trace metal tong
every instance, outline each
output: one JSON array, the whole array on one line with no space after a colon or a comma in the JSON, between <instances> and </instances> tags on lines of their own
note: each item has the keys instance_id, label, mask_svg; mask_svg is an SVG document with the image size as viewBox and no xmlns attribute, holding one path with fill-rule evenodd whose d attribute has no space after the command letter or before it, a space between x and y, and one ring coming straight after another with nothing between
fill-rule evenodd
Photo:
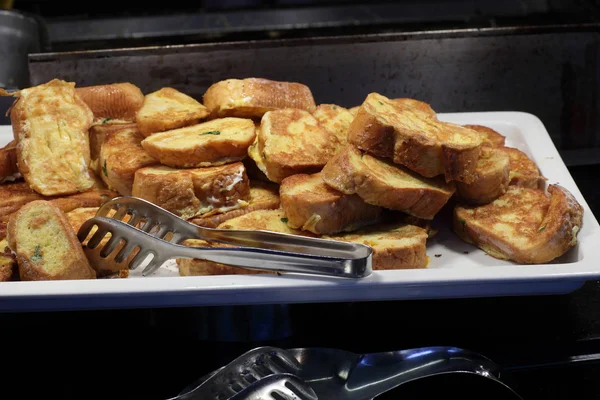
<instances>
[{"instance_id":1,"label":"metal tong","mask_svg":"<svg viewBox=\"0 0 600 400\"><path fill-rule=\"evenodd\" d=\"M85 221L78 232L78 239L83 243L94 228L98 228L87 241L86 250L97 253L95 259L110 260L117 264L124 264L123 269L135 269L152 257L141 273L146 276L156 271L165 261L175 258L185 258L200 259L248 269L252 269L313 274L352 278L360 278L370 275L372 271L372 249L365 245L264 231L224 230L200 227L190 223L170 212L147 201L134 197L126 196L112 199L99 208L95 217ZM238 246L219 248L192 247L180 245L185 239L196 239ZM104 246L99 246L103 238L110 233L110 238ZM126 263L135 250L136 255Z\"/></svg>"},{"instance_id":2,"label":"metal tong","mask_svg":"<svg viewBox=\"0 0 600 400\"><path fill-rule=\"evenodd\" d=\"M314 390L296 375L300 371L300 366L297 360L284 350L272 347L262 347L247 352L220 369L210 374L187 388L178 396L169 400L313 400L318 400Z\"/></svg>"},{"instance_id":3,"label":"metal tong","mask_svg":"<svg viewBox=\"0 0 600 400\"><path fill-rule=\"evenodd\" d=\"M217 398L223 400L270 399L277 396L268 397L259 389L269 385L269 380L259 383L268 377L274 380L286 379L291 375L296 377L295 382L303 396L297 395L299 399L373 400L385 393L396 394L401 398L400 386L412 381L450 374L467 374L487 381L496 393L504 393L509 399L520 400L519 396L500 380L500 368L490 360L480 355L463 349L452 347L430 347L410 349L399 351L365 354L357 354L337 349L317 348L304 348L284 350L270 347L262 347L250 351L223 367L189 385L177 397L169 400L192 400ZM263 398L256 394L263 393Z\"/></svg>"}]
</instances>

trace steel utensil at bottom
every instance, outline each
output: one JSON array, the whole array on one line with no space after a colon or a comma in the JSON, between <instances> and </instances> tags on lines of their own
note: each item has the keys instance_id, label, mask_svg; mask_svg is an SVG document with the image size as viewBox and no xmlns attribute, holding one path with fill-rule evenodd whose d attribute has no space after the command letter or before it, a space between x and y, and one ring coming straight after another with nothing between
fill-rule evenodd
<instances>
[{"instance_id":1,"label":"steel utensil at bottom","mask_svg":"<svg viewBox=\"0 0 600 400\"><path fill-rule=\"evenodd\" d=\"M486 398L511 399L516 400L521 399L513 390L500 381L500 368L487 358L467 350L453 347L426 347L399 351L365 354L357 354L338 349L316 348L302 348L286 350L290 355L297 359L300 366L297 376L313 388L319 399L353 400L389 399L402 397L421 382L436 381L435 390L443 394L445 388L459 388L461 398L472 395L474 390L489 391L490 396L505 396ZM213 375L216 371L186 388L184 392L191 390ZM455 385L461 381L473 383L468 385ZM427 384L427 390L431 389L432 385ZM421 392L426 388L422 385Z\"/></svg>"}]
</instances>

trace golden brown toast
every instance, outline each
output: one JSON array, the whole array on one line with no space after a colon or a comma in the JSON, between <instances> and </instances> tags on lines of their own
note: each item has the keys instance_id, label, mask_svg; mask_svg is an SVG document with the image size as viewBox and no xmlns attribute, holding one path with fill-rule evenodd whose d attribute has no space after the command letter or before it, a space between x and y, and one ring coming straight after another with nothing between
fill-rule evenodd
<instances>
[{"instance_id":1,"label":"golden brown toast","mask_svg":"<svg viewBox=\"0 0 600 400\"><path fill-rule=\"evenodd\" d=\"M8 246L8 243L6 239L0 239L0 282L4 282L13 280L16 278L17 266L16 255L12 252Z\"/></svg>"},{"instance_id":2,"label":"golden brown toast","mask_svg":"<svg viewBox=\"0 0 600 400\"><path fill-rule=\"evenodd\" d=\"M394 98L393 101L402 105L403 106L411 108L416 109L427 114L433 118L437 120L437 115L435 111L431 107L429 104L419 100L408 98Z\"/></svg>"},{"instance_id":3,"label":"golden brown toast","mask_svg":"<svg viewBox=\"0 0 600 400\"><path fill-rule=\"evenodd\" d=\"M8 221L10 215L17 211L26 204L36 200L47 200L55 205L65 213L79 207L99 207L107 201L118 196L118 193L105 189L95 189L87 192L71 195L59 197L60 196L43 196L30 189L26 182L17 182L0 185L0 221Z\"/></svg>"},{"instance_id":4,"label":"golden brown toast","mask_svg":"<svg viewBox=\"0 0 600 400\"><path fill-rule=\"evenodd\" d=\"M251 119L235 118L221 118L187 127L154 134L144 139L142 143L143 148L153 157L165 165L175 168L188 168L221 165L242 160L247 156L248 148L253 142L256 136L254 123Z\"/></svg>"},{"instance_id":5,"label":"golden brown toast","mask_svg":"<svg viewBox=\"0 0 600 400\"><path fill-rule=\"evenodd\" d=\"M17 165L17 158L16 141L13 140L4 147L0 149L0 184L6 182L15 180L21 177Z\"/></svg>"},{"instance_id":6,"label":"golden brown toast","mask_svg":"<svg viewBox=\"0 0 600 400\"><path fill-rule=\"evenodd\" d=\"M100 177L102 173L101 164L98 160L100 155L101 148L105 140L107 133L110 132L127 128L135 128L136 124L131 122L121 123L116 123L112 121L95 124L91 126L88 132L89 136L90 149L91 167L98 177Z\"/></svg>"},{"instance_id":7,"label":"golden brown toast","mask_svg":"<svg viewBox=\"0 0 600 400\"><path fill-rule=\"evenodd\" d=\"M311 237L315 237L316 235L308 231L303 231L296 229L290 227L286 216L282 208L278 209L270 210L260 210L249 213L236 218L231 219L223 223L218 226L219 229L246 230L263 230L282 233Z\"/></svg>"},{"instance_id":8,"label":"golden brown toast","mask_svg":"<svg viewBox=\"0 0 600 400\"><path fill-rule=\"evenodd\" d=\"M83 87L77 87L77 93L93 112L94 119L99 120L104 120L108 119L128 121L135 121L136 112L142 107L144 100L144 95L138 87L130 83L127 82Z\"/></svg>"},{"instance_id":9,"label":"golden brown toast","mask_svg":"<svg viewBox=\"0 0 600 400\"><path fill-rule=\"evenodd\" d=\"M500 149L484 146L475 171L475 177L472 183L468 184L460 182L456 182L457 192L461 198L473 204L487 204L506 192L510 179L510 163L508 155Z\"/></svg>"},{"instance_id":10,"label":"golden brown toast","mask_svg":"<svg viewBox=\"0 0 600 400\"><path fill-rule=\"evenodd\" d=\"M90 150L87 132L92 123L93 115L88 107L75 92L75 84L55 79L45 84L21 90L18 98L10 111L11 122L17 143L17 161L19 170L32 189L41 194L48 195L70 194L89 190L95 184L88 169L90 162Z\"/></svg>"},{"instance_id":11,"label":"golden brown toast","mask_svg":"<svg viewBox=\"0 0 600 400\"><path fill-rule=\"evenodd\" d=\"M10 218L8 225L8 234L7 238L9 246L16 254L21 280L55 280L92 279L96 278L96 273L91 267L75 234L63 212L55 205L47 201L37 200L24 206Z\"/></svg>"},{"instance_id":12,"label":"golden brown toast","mask_svg":"<svg viewBox=\"0 0 600 400\"><path fill-rule=\"evenodd\" d=\"M149 201L185 219L189 219L196 216L208 216L246 207L250 198L249 182L243 164L239 162L222 166L193 169L174 169L164 166L148 167L137 170L135 174L132 195Z\"/></svg>"},{"instance_id":13,"label":"golden brown toast","mask_svg":"<svg viewBox=\"0 0 600 400\"><path fill-rule=\"evenodd\" d=\"M199 226L214 228L229 220L257 210L263 210L278 209L280 206L279 187L275 184L256 181L250 181L250 196L249 205L243 208L226 212L222 214L218 214L206 217L192 219L191 222Z\"/></svg>"},{"instance_id":14,"label":"golden brown toast","mask_svg":"<svg viewBox=\"0 0 600 400\"><path fill-rule=\"evenodd\" d=\"M464 125L465 127L473 130L480 134L484 140L484 143L493 147L505 147L505 137L496 131L488 127L480 125Z\"/></svg>"},{"instance_id":15,"label":"golden brown toast","mask_svg":"<svg viewBox=\"0 0 600 400\"><path fill-rule=\"evenodd\" d=\"M474 172L483 142L481 136L472 130L458 125L439 121L434 115L404 101L392 100L376 93L371 93L366 98L349 128L348 142L376 156L392 159L394 163L403 165L425 177L434 177L443 173L447 181L454 180L469 183L474 179Z\"/></svg>"},{"instance_id":16,"label":"golden brown toast","mask_svg":"<svg viewBox=\"0 0 600 400\"><path fill-rule=\"evenodd\" d=\"M347 139L348 129L354 117L346 108L333 104L320 104L313 113L314 116L322 127L332 134L335 141L335 152L338 151L347 144Z\"/></svg>"},{"instance_id":17,"label":"golden brown toast","mask_svg":"<svg viewBox=\"0 0 600 400\"><path fill-rule=\"evenodd\" d=\"M455 206L453 227L458 236L467 242L474 244L493 257L515 261L519 263L532 264L547 263L562 255L577 243L577 235L582 225L583 209L569 191L559 185L550 185L548 189L549 196L543 190L510 186L505 194L489 204L475 207Z\"/></svg>"},{"instance_id":18,"label":"golden brown toast","mask_svg":"<svg viewBox=\"0 0 600 400\"><path fill-rule=\"evenodd\" d=\"M353 233L328 236L323 236L322 239L330 239L338 241L352 242L367 245L373 249L372 262L373 270L411 269L424 268L427 266L426 243L428 235L425 229L417 226L406 224L398 224L396 225L379 225L367 228Z\"/></svg>"},{"instance_id":19,"label":"golden brown toast","mask_svg":"<svg viewBox=\"0 0 600 400\"><path fill-rule=\"evenodd\" d=\"M106 133L99 157L100 176L109 189L116 191L123 196L131 196L135 172L139 169L145 167L158 164L158 162L145 151L141 144L144 137L140 135L137 127L129 125L129 127L111 130Z\"/></svg>"},{"instance_id":20,"label":"golden brown toast","mask_svg":"<svg viewBox=\"0 0 600 400\"><path fill-rule=\"evenodd\" d=\"M356 106L354 107L353 107L347 110L351 113L351 115L354 117L356 117L357 114L359 109L360 109L360 106Z\"/></svg>"},{"instance_id":21,"label":"golden brown toast","mask_svg":"<svg viewBox=\"0 0 600 400\"><path fill-rule=\"evenodd\" d=\"M320 173L310 175L299 174L288 177L283 180L280 187L281 206L285 213L288 225L293 228L312 232L316 234L330 234L357 230L365 226L378 222L381 214L381 208L366 203L356 194L347 195L328 186L323 181Z\"/></svg>"},{"instance_id":22,"label":"golden brown toast","mask_svg":"<svg viewBox=\"0 0 600 400\"><path fill-rule=\"evenodd\" d=\"M316 106L310 89L305 85L298 83L276 81L258 78L230 79L218 82L209 87L203 97L203 103L210 110L212 118L223 117L260 118L267 112L278 109L293 108L313 112Z\"/></svg>"},{"instance_id":23,"label":"golden brown toast","mask_svg":"<svg viewBox=\"0 0 600 400\"><path fill-rule=\"evenodd\" d=\"M124 265L128 265L131 260L137 255L138 251L133 251L123 263L116 264L112 257L100 260L99 252L95 251L89 251L86 246L89 239L98 229L94 226L82 244L86 256L91 266L96 272L98 278L116 274L118 277ZM69 223L76 235L84 222L96 216L99 207L85 207L72 210L65 214ZM102 248L109 240L111 236L109 232L100 242L98 246ZM112 254L117 254L124 247L124 243L116 247Z\"/></svg>"},{"instance_id":24,"label":"golden brown toast","mask_svg":"<svg viewBox=\"0 0 600 400\"><path fill-rule=\"evenodd\" d=\"M361 151L352 145L348 145L327 163L321 174L325 183L331 187L345 194L357 194L367 203L403 212L423 219L432 219L447 202L456 190L454 182L445 182L443 177L425 178L401 166L393 164L386 160L375 157Z\"/></svg>"},{"instance_id":25,"label":"golden brown toast","mask_svg":"<svg viewBox=\"0 0 600 400\"><path fill-rule=\"evenodd\" d=\"M149 136L154 133L180 128L199 123L202 119L207 117L209 113L208 109L203 105L191 97L173 88L166 87L154 92L146 95L144 99L143 106L137 111L136 120L140 133L144 136Z\"/></svg>"},{"instance_id":26,"label":"golden brown toast","mask_svg":"<svg viewBox=\"0 0 600 400\"><path fill-rule=\"evenodd\" d=\"M335 140L332 134L325 130L313 116L306 111L295 109L283 109L267 112L263 117L260 130L253 145L248 150L248 154L256 163L259 169L273 182L280 183L285 177L302 173L309 174L319 172L335 152Z\"/></svg>"},{"instance_id":27,"label":"golden brown toast","mask_svg":"<svg viewBox=\"0 0 600 400\"><path fill-rule=\"evenodd\" d=\"M525 153L515 148L503 147L502 151L508 155L510 162L510 185L514 185L523 187L544 189L546 179L542 176L535 162L528 157Z\"/></svg>"}]
</instances>

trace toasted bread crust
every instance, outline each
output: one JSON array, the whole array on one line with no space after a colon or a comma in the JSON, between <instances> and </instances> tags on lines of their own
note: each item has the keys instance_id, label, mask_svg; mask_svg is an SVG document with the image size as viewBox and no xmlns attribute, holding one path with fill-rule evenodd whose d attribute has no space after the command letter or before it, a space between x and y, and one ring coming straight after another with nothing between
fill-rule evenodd
<instances>
[{"instance_id":1,"label":"toasted bread crust","mask_svg":"<svg viewBox=\"0 0 600 400\"><path fill-rule=\"evenodd\" d=\"M456 206L454 214L453 230L464 240L476 245L493 257L507 259L526 264L537 264L549 262L565 253L577 243L577 235L582 225L583 209L569 191L557 185L550 185L548 190L550 198L541 190L511 186L504 195L487 205L476 207Z\"/></svg>"},{"instance_id":2,"label":"toasted bread crust","mask_svg":"<svg viewBox=\"0 0 600 400\"><path fill-rule=\"evenodd\" d=\"M17 143L17 159L18 169L32 189L41 194L46 196L83 192L95 185L88 169L90 161L90 152L87 132L92 123L93 116L91 111L75 92L74 84L55 79L47 83L22 90L10 112L11 122Z\"/></svg>"},{"instance_id":3,"label":"toasted bread crust","mask_svg":"<svg viewBox=\"0 0 600 400\"><path fill-rule=\"evenodd\" d=\"M455 186L453 182L446 183L441 177L430 179L424 178L404 168L362 152L352 145L348 145L333 158L325 167L322 172L322 178L326 184L346 194L357 194L367 203L404 212L417 217L431 220L439 210L444 206L455 191Z\"/></svg>"},{"instance_id":4,"label":"toasted bread crust","mask_svg":"<svg viewBox=\"0 0 600 400\"><path fill-rule=\"evenodd\" d=\"M19 267L19 273L21 280L55 280L92 279L96 278L95 272L91 267L76 236L63 212L51 203L43 200L29 203L12 216L8 224L8 242L10 247L16 254ZM59 270L48 271L45 267L46 259L50 257L55 250L51 243L57 240L64 240L69 250L65 253ZM34 241L28 236L35 236L37 230L51 222L56 223L60 229L52 238L42 237L36 237ZM34 250L29 242L39 243Z\"/></svg>"},{"instance_id":5,"label":"toasted bread crust","mask_svg":"<svg viewBox=\"0 0 600 400\"><path fill-rule=\"evenodd\" d=\"M341 234L330 236L323 236L323 239L329 239L363 244L373 248L372 263L373 270L412 269L424 268L427 266L426 243L428 235L425 229L417 226L406 224L399 224L397 225L375 226L367 228L351 234Z\"/></svg>"},{"instance_id":6,"label":"toasted bread crust","mask_svg":"<svg viewBox=\"0 0 600 400\"><path fill-rule=\"evenodd\" d=\"M80 207L99 207L107 201L118 196L118 193L105 189L97 189L82 193L60 197L56 196L52 197L40 195L31 189L26 182L17 182L0 185L0 221L8 221L11 215L20 209L24 205L36 200L47 200L60 208L64 213Z\"/></svg>"},{"instance_id":7,"label":"toasted bread crust","mask_svg":"<svg viewBox=\"0 0 600 400\"><path fill-rule=\"evenodd\" d=\"M134 121L136 113L142 106L144 101L144 95L138 87L130 83L126 82L103 85L80 87L76 89L77 93L92 111L95 119L104 119L108 118L129 121Z\"/></svg>"},{"instance_id":8,"label":"toasted bread crust","mask_svg":"<svg viewBox=\"0 0 600 400\"><path fill-rule=\"evenodd\" d=\"M325 130L312 115L305 111L296 109L284 109L267 112L264 116L261 123L261 127L254 144L248 148L248 154L256 163L259 169L273 182L280 183L286 177L302 173L309 174L319 172L335 152L335 141L332 134Z\"/></svg>"},{"instance_id":9,"label":"toasted bread crust","mask_svg":"<svg viewBox=\"0 0 600 400\"><path fill-rule=\"evenodd\" d=\"M480 134L484 140L484 144L494 147L505 147L505 137L496 131L488 127L480 125L464 125L465 127L473 130Z\"/></svg>"},{"instance_id":10,"label":"toasted bread crust","mask_svg":"<svg viewBox=\"0 0 600 400\"><path fill-rule=\"evenodd\" d=\"M126 128L112 130L106 133L105 139L101 149L99 158L100 176L109 189L114 190L123 196L131 196L135 172L141 168L158 164L158 162L145 151L141 143L144 137L139 134L137 126L131 126Z\"/></svg>"},{"instance_id":11,"label":"toasted bread crust","mask_svg":"<svg viewBox=\"0 0 600 400\"><path fill-rule=\"evenodd\" d=\"M333 104L320 104L312 114L317 120L322 127L332 134L332 138L334 141L334 153L338 151L347 144L348 129L354 118L354 117L346 108Z\"/></svg>"},{"instance_id":12,"label":"toasted bread crust","mask_svg":"<svg viewBox=\"0 0 600 400\"><path fill-rule=\"evenodd\" d=\"M102 172L102 166L99 160L101 148L106 138L107 133L110 132L125 129L136 128L135 124L130 122L124 123L114 123L111 121L104 123L100 122L91 126L88 132L89 136L91 165L97 176L101 176Z\"/></svg>"},{"instance_id":13,"label":"toasted bread crust","mask_svg":"<svg viewBox=\"0 0 600 400\"><path fill-rule=\"evenodd\" d=\"M142 145L145 150L164 165L174 168L187 168L220 165L241 160L247 156L248 148L254 141L256 135L254 123L251 119L235 118L222 118L187 127L154 134L143 140Z\"/></svg>"},{"instance_id":14,"label":"toasted bread crust","mask_svg":"<svg viewBox=\"0 0 600 400\"><path fill-rule=\"evenodd\" d=\"M4 147L0 149L0 183L17 179L20 175L17 165L17 158L16 141L13 140Z\"/></svg>"},{"instance_id":15,"label":"toasted bread crust","mask_svg":"<svg viewBox=\"0 0 600 400\"><path fill-rule=\"evenodd\" d=\"M283 180L280 187L281 206L288 220L288 225L295 229L307 230L316 234L329 234L356 230L362 227L378 222L381 214L382 208L365 203L358 195L353 194L347 195L327 186L321 178L321 173L311 175L301 174L288 177Z\"/></svg>"},{"instance_id":16,"label":"toasted bread crust","mask_svg":"<svg viewBox=\"0 0 600 400\"><path fill-rule=\"evenodd\" d=\"M510 164L508 155L501 151L495 148L484 147L481 157L478 161L474 179L472 183L468 184L460 182L456 182L457 191L461 198L473 204L486 204L492 201L506 192L510 181Z\"/></svg>"},{"instance_id":17,"label":"toasted bread crust","mask_svg":"<svg viewBox=\"0 0 600 400\"><path fill-rule=\"evenodd\" d=\"M434 115L404 101L391 100L376 93L370 93L361 107L349 128L348 142L376 156L392 159L394 163L403 165L425 177L433 177L444 173L446 181L455 180L468 183L472 181L476 163L480 154L482 142L480 135L469 129L450 123L438 121Z\"/></svg>"},{"instance_id":18,"label":"toasted bread crust","mask_svg":"<svg viewBox=\"0 0 600 400\"><path fill-rule=\"evenodd\" d=\"M510 163L510 185L512 185L529 188L540 189L544 188L546 179L541 174L535 162L528 157L525 153L517 149L508 147L504 147L500 149L508 155Z\"/></svg>"},{"instance_id":19,"label":"toasted bread crust","mask_svg":"<svg viewBox=\"0 0 600 400\"><path fill-rule=\"evenodd\" d=\"M177 170L166 167L148 167L137 170L135 174L132 195L149 201L185 219L189 219L195 216L208 216L229 211L233 209L246 207L250 198L249 182L243 164L239 162L222 166L196 169Z\"/></svg>"},{"instance_id":20,"label":"toasted bread crust","mask_svg":"<svg viewBox=\"0 0 600 400\"><path fill-rule=\"evenodd\" d=\"M283 209L279 208L280 209L254 211L236 218L231 219L219 225L217 229L248 230L262 230L311 237L317 237L314 233L297 229L291 228L287 221L287 217Z\"/></svg>"},{"instance_id":21,"label":"toasted bread crust","mask_svg":"<svg viewBox=\"0 0 600 400\"><path fill-rule=\"evenodd\" d=\"M176 129L196 124L208 116L209 112L206 107L191 97L174 89L175 88L166 87L145 96L143 106L136 112L136 121L139 130L142 135L147 137L154 133Z\"/></svg>"},{"instance_id":22,"label":"toasted bread crust","mask_svg":"<svg viewBox=\"0 0 600 400\"><path fill-rule=\"evenodd\" d=\"M261 118L266 112L278 109L293 108L313 112L316 107L311 91L308 87L300 83L282 82L258 78L230 79L218 82L210 86L203 97L203 103L209 109L212 117L226 117Z\"/></svg>"},{"instance_id":23,"label":"toasted bread crust","mask_svg":"<svg viewBox=\"0 0 600 400\"><path fill-rule=\"evenodd\" d=\"M278 209L280 205L279 190L278 186L274 184L261 182L250 181L250 198L249 205L243 208L234 210L220 214L199 218L195 218L189 221L199 226L214 228L229 220L257 210L265 210Z\"/></svg>"}]
</instances>

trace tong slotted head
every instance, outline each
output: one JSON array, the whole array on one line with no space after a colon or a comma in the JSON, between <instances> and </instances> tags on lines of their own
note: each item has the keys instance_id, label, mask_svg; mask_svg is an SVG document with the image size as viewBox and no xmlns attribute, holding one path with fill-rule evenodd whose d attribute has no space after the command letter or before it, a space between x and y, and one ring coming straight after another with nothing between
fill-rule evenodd
<instances>
[{"instance_id":1,"label":"tong slotted head","mask_svg":"<svg viewBox=\"0 0 600 400\"><path fill-rule=\"evenodd\" d=\"M79 230L78 239L83 243L93 229L97 228L87 243L86 250L97 253L95 258L123 265L123 269L135 269L152 257L141 274L146 276L156 271L165 261L175 258L188 258L205 260L242 268L323 275L352 278L363 278L372 273L372 248L361 244L305 237L259 230L253 231L204 228L190 223L170 212L147 201L134 197L126 196L112 199L100 207L95 217L86 221ZM231 245L237 247L190 247L179 244L187 239L197 239ZM110 238L103 246L99 246L103 238L110 233Z\"/></svg>"},{"instance_id":2,"label":"tong slotted head","mask_svg":"<svg viewBox=\"0 0 600 400\"><path fill-rule=\"evenodd\" d=\"M297 360L285 351L281 349L270 347L262 347L251 350L237 358L219 370L190 391L183 393L172 400L293 400L318 400L312 388L295 375L299 371L300 367Z\"/></svg>"}]
</instances>

